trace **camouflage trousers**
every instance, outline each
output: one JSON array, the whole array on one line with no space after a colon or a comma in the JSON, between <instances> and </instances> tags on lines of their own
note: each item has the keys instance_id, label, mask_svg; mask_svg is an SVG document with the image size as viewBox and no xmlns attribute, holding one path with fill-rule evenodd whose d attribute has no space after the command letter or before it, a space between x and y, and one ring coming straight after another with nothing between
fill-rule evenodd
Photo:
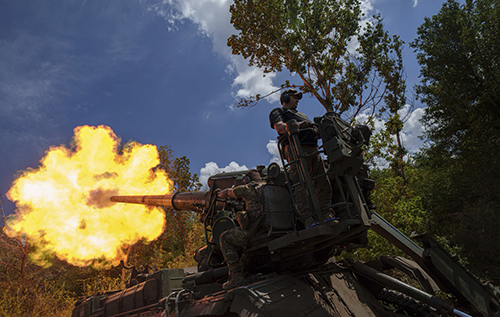
<instances>
[{"instance_id":1,"label":"camouflage trousers","mask_svg":"<svg viewBox=\"0 0 500 317\"><path fill-rule=\"evenodd\" d=\"M260 216L252 222L250 224L248 229L244 230L240 227L236 226L222 233L220 237L220 245L222 253L231 273L242 273L245 265L241 255L245 247L252 237L261 235L269 230L267 223L263 216Z\"/></svg>"},{"instance_id":2,"label":"camouflage trousers","mask_svg":"<svg viewBox=\"0 0 500 317\"><path fill-rule=\"evenodd\" d=\"M222 253L226 262L231 273L243 273L243 264L240 260L242 251L247 243L251 236L249 231L241 229L240 227L234 227L222 233L220 237L220 244Z\"/></svg>"},{"instance_id":3,"label":"camouflage trousers","mask_svg":"<svg viewBox=\"0 0 500 317\"><path fill-rule=\"evenodd\" d=\"M326 175L313 180L313 183L316 196L319 202L319 205L322 210L331 204L332 191L330 181ZM305 190L301 185L294 188L294 196L299 214L303 221L312 215L312 211L308 202ZM319 153L305 158L312 179L313 178L318 175L324 174L326 172L323 161ZM296 164L290 165L289 177L294 184L300 182L299 171ZM305 155L308 155L319 150L315 145L301 145ZM289 162L293 160L293 156L289 144L285 148L286 160Z\"/></svg>"}]
</instances>

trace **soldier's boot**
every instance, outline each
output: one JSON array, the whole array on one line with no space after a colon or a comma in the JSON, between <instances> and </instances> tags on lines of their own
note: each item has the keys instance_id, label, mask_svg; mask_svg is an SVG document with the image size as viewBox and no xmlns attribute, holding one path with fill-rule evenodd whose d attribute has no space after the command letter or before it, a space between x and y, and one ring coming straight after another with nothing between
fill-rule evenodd
<instances>
[{"instance_id":1,"label":"soldier's boot","mask_svg":"<svg viewBox=\"0 0 500 317\"><path fill-rule=\"evenodd\" d=\"M237 286L240 282L244 280L243 267L241 264L237 263L231 263L233 264L228 263L229 271L229 277L228 281L224 283L222 287L224 290L228 290L233 288Z\"/></svg>"},{"instance_id":2,"label":"soldier's boot","mask_svg":"<svg viewBox=\"0 0 500 317\"><path fill-rule=\"evenodd\" d=\"M233 288L237 286L238 284L239 283L244 280L244 276L243 273L231 273L229 278L228 281L224 283L222 287L223 287L224 290L228 290Z\"/></svg>"},{"instance_id":3,"label":"soldier's boot","mask_svg":"<svg viewBox=\"0 0 500 317\"><path fill-rule=\"evenodd\" d=\"M330 208L324 211L323 212L323 217L324 221L330 224L338 223L339 222L337 217L336 216L334 211L332 211L334 210Z\"/></svg>"},{"instance_id":4,"label":"soldier's boot","mask_svg":"<svg viewBox=\"0 0 500 317\"><path fill-rule=\"evenodd\" d=\"M318 224L314 219L313 217L309 217L305 219L304 222L303 222L306 229L309 228L313 227Z\"/></svg>"}]
</instances>

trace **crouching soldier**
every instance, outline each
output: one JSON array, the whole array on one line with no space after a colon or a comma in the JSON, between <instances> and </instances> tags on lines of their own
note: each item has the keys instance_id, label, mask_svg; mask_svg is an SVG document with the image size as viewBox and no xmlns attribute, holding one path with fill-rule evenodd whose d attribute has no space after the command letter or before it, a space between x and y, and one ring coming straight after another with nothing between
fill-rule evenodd
<instances>
[{"instance_id":1,"label":"crouching soldier","mask_svg":"<svg viewBox=\"0 0 500 317\"><path fill-rule=\"evenodd\" d=\"M245 246L252 236L258 233L267 231L267 227L261 209L260 197L261 189L265 184L262 180L258 171L253 169L245 173L244 184L233 188L229 188L225 189L219 193L219 198L224 199L228 197L236 199L244 199L246 206L246 211L241 211L237 213L237 218L239 225L224 232L220 238L220 244L222 253L229 269L229 278L227 282L223 284L223 289L231 289L238 285L244 278L243 272L244 268L241 258L241 254Z\"/></svg>"}]
</instances>

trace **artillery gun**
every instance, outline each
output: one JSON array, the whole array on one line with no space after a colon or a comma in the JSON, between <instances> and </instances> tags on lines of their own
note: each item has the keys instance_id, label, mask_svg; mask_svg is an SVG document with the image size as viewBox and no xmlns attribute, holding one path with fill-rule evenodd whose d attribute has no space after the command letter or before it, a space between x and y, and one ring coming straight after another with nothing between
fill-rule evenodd
<instances>
[{"instance_id":1,"label":"artillery gun","mask_svg":"<svg viewBox=\"0 0 500 317\"><path fill-rule=\"evenodd\" d=\"M288 134L279 140L278 147L283 158L283 143L286 138L294 154L289 163L282 159L282 168L275 163L257 168L266 183L260 197L262 210L269 228L267 232L251 238L243 253L246 260L246 279L234 289L224 291L221 284L227 280L228 270L220 249L219 238L223 232L237 225L236 213L245 208L241 201L218 198L217 193L222 189L243 184L244 171L213 175L208 182L210 189L206 191L150 196L112 196L112 202L144 204L198 212L205 227L206 246L196 251L195 258L198 263L197 272L189 272L182 269L165 269L149 274L136 275L127 289L81 298L75 305L72 317L173 316L443 316L471 316L458 309L466 310L474 316L500 316L498 292L482 284L453 259L433 238L425 234L418 237L424 249L400 232L376 213L368 198L371 182L364 174L362 148L370 133L363 127L353 127L342 120L338 114L330 112L314 120L323 143L319 151L326 157L327 172L333 191L331 206L339 217L338 221L324 221L319 205L298 136L299 131L296 122L287 122ZM378 260L367 263L351 260L335 261L335 257L343 248L348 250L367 246L367 230L373 230L402 250L412 259L384 256ZM317 225L307 228L299 221L293 194L294 190L304 190L309 204L318 221ZM413 287L384 273L394 267L420 283L420 288ZM292 185L287 172L293 164L300 172L300 181ZM435 296L439 290L451 294L456 298L454 305Z\"/></svg>"}]
</instances>

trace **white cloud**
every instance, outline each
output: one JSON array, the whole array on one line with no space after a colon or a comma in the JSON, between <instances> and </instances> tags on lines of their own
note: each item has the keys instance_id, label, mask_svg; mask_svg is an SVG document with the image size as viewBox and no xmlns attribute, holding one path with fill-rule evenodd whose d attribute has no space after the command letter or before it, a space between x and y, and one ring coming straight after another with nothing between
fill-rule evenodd
<instances>
[{"instance_id":1,"label":"white cloud","mask_svg":"<svg viewBox=\"0 0 500 317\"><path fill-rule=\"evenodd\" d=\"M416 7L418 4L418 0L413 0L413 7Z\"/></svg>"},{"instance_id":2,"label":"white cloud","mask_svg":"<svg viewBox=\"0 0 500 317\"><path fill-rule=\"evenodd\" d=\"M208 188L207 182L210 176L220 173L227 172L239 171L248 170L248 168L244 165L240 165L233 160L230 164L223 168L219 167L217 163L213 162L206 163L205 166L200 169L199 178L202 185L202 190L207 190Z\"/></svg>"},{"instance_id":3,"label":"white cloud","mask_svg":"<svg viewBox=\"0 0 500 317\"><path fill-rule=\"evenodd\" d=\"M360 124L367 124L368 121L370 116L368 111L361 113L356 116L356 122ZM373 134L380 132L384 127L385 123L385 121L380 119L375 119L374 121L375 127L375 131L372 131L372 135Z\"/></svg>"},{"instance_id":4,"label":"white cloud","mask_svg":"<svg viewBox=\"0 0 500 317\"><path fill-rule=\"evenodd\" d=\"M417 152L421 146L423 141L418 138L423 134L424 129L423 125L419 121L423 115L424 109L420 108L414 109L411 113L407 114L411 107L409 105L405 105L405 107L399 111L401 117L408 117L404 124L402 134L402 139L403 143L407 150L411 153Z\"/></svg>"},{"instance_id":5,"label":"white cloud","mask_svg":"<svg viewBox=\"0 0 500 317\"><path fill-rule=\"evenodd\" d=\"M209 119L211 118L212 114L213 113L209 111L205 111L204 113L203 111L203 117L208 120Z\"/></svg>"},{"instance_id":6,"label":"white cloud","mask_svg":"<svg viewBox=\"0 0 500 317\"><path fill-rule=\"evenodd\" d=\"M230 18L229 7L233 0L164 0L161 4L150 6L150 10L155 12L166 19L172 27L172 30L176 29L175 25L185 19L190 20L197 25L200 31L207 36L211 37L214 42L214 51L223 55L230 56L231 52L226 45L227 38L232 34L234 30L230 23Z\"/></svg>"},{"instance_id":7,"label":"white cloud","mask_svg":"<svg viewBox=\"0 0 500 317\"><path fill-rule=\"evenodd\" d=\"M374 0L362 0L361 3L361 10L365 15L369 15L373 10L373 3L376 1Z\"/></svg>"},{"instance_id":8,"label":"white cloud","mask_svg":"<svg viewBox=\"0 0 500 317\"><path fill-rule=\"evenodd\" d=\"M260 69L253 67L248 67L242 56L232 56L231 60L232 60L235 70L238 74L233 83L233 87L240 87L235 96L241 98L253 96L258 94L265 95L272 91L279 89L273 85L273 80L277 74L273 73L265 74ZM280 99L278 94L273 94L266 99L270 102L276 102Z\"/></svg>"},{"instance_id":9,"label":"white cloud","mask_svg":"<svg viewBox=\"0 0 500 317\"><path fill-rule=\"evenodd\" d=\"M229 7L233 2L232 0L163 0L162 2L149 6L149 10L163 17L170 25L169 30L173 31L178 30L178 24L183 22L184 19L189 20L198 26L201 33L211 38L213 42L213 51L228 59L229 64L226 71L231 74L236 73L233 83L233 87L237 89L235 96L239 98L253 96L258 94L265 95L279 88L273 84L274 74L264 74L263 71L256 67L249 67L247 61L240 56L232 55L231 50L227 45L227 38L236 32L230 22L231 14L230 16ZM373 4L375 0L361 0L361 10L365 16L362 22L364 24L371 20L371 15L374 10ZM276 93L266 99L270 102L276 102L280 99ZM354 39L349 46L350 51L354 51L358 44Z\"/></svg>"},{"instance_id":10,"label":"white cloud","mask_svg":"<svg viewBox=\"0 0 500 317\"><path fill-rule=\"evenodd\" d=\"M234 161L232 161L225 167L219 167L217 163L213 162L209 162L205 164L205 167L200 168L199 176L200 182L202 185L202 190L208 190L208 180L210 176L220 173L226 172L243 171L248 169L245 165L241 165ZM281 167L281 160L280 158L276 140L270 140L266 146L267 150L271 155L270 163L277 162Z\"/></svg>"},{"instance_id":11,"label":"white cloud","mask_svg":"<svg viewBox=\"0 0 500 317\"><path fill-rule=\"evenodd\" d=\"M269 140L269 141L266 146L266 147L268 151L271 155L270 163L276 162L277 163L281 166L282 164L276 140Z\"/></svg>"},{"instance_id":12,"label":"white cloud","mask_svg":"<svg viewBox=\"0 0 500 317\"><path fill-rule=\"evenodd\" d=\"M231 74L236 73L233 85L237 89L236 97L245 97L254 96L258 94L264 95L272 91L277 89L272 82L276 74L268 74L264 77L263 71L255 67L249 67L246 60L239 56L232 55L231 50L227 45L227 38L236 32L230 22L230 16L229 7L233 0L165 0L160 4L150 6L150 10L155 12L169 22L172 30L176 30L177 23L182 23L183 18L189 20L197 25L201 33L211 38L213 42L213 51L228 59L229 64L226 71ZM270 102L277 101L279 97L274 96L269 99Z\"/></svg>"}]
</instances>

